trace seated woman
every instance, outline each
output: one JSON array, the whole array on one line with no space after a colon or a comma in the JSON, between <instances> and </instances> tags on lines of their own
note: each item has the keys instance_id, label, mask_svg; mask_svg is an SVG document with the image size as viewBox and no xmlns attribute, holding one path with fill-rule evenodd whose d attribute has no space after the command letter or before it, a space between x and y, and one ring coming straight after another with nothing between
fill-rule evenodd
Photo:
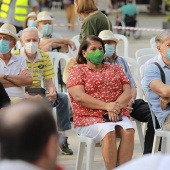
<instances>
[{"instance_id":1,"label":"seated woman","mask_svg":"<svg viewBox=\"0 0 170 170\"><path fill-rule=\"evenodd\" d=\"M71 101L73 110L73 118L74 126L78 135L89 137L93 139L97 143L102 142L102 153L107 170L111 170L115 167L117 163L120 165L132 159L134 144L134 130L130 120L129 119L129 111L126 107L131 97L130 90L129 80L128 80L120 66L108 64L103 63L104 53L104 46L103 41L99 38L95 36L91 35L84 39L80 47L77 59L78 64L70 68L69 76L67 82L67 86ZM116 138L120 138L120 144L117 150L116 143ZM104 118L108 116L108 119ZM122 122L120 118L120 117L122 117Z\"/></svg>"}]
</instances>

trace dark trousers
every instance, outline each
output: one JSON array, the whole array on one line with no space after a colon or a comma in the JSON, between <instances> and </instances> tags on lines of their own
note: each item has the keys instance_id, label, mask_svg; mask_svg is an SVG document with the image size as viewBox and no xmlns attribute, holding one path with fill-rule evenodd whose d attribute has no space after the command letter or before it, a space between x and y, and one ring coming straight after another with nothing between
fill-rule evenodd
<instances>
[{"instance_id":1,"label":"dark trousers","mask_svg":"<svg viewBox=\"0 0 170 170\"><path fill-rule=\"evenodd\" d=\"M9 104L10 104L10 99L4 88L2 84L0 82L0 110L3 106L4 107Z\"/></svg>"},{"instance_id":2,"label":"dark trousers","mask_svg":"<svg viewBox=\"0 0 170 170\"><path fill-rule=\"evenodd\" d=\"M135 104L133 106L133 110L131 114L131 118L132 117L137 120L141 122L147 122L147 127L144 143L144 150L143 154L151 153L152 152L152 148L153 144L154 136L155 133L153 125L152 118L148 104L148 103L141 99L137 99L136 101L135 99ZM156 123L157 128L159 128L159 125L157 120Z\"/></svg>"}]
</instances>

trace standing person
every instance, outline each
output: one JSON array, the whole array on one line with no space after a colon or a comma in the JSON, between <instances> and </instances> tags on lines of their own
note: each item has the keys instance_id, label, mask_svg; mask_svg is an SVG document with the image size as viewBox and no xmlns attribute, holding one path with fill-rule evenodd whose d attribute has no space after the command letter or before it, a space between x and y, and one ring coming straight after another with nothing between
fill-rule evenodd
<instances>
[{"instance_id":1,"label":"standing person","mask_svg":"<svg viewBox=\"0 0 170 170\"><path fill-rule=\"evenodd\" d=\"M131 98L128 104L128 108L130 112L130 116L137 120L141 122L147 122L147 128L145 136L144 149L143 154L151 153L152 151L153 142L154 138L154 133L155 135L153 124L151 115L149 107L147 102L146 102L142 99L136 99L137 91L136 89L137 87L132 75L129 67L127 63L123 58L123 57L118 56L116 52L116 48L119 40L114 36L113 32L112 32L108 30L105 30L100 32L99 36L103 41L105 45L105 59L107 63L110 63L114 65L118 65L121 66L124 72L128 78L130 82L131 92Z\"/></svg>"},{"instance_id":2,"label":"standing person","mask_svg":"<svg viewBox=\"0 0 170 170\"><path fill-rule=\"evenodd\" d=\"M77 134L88 137L92 138L96 143L102 143L102 153L107 170L110 170L116 167L116 164L120 165L132 159L134 144L134 129L129 118L129 111L126 107L131 97L130 90L129 80L128 80L120 66L103 63L104 55L104 45L102 40L96 36L92 35L85 38L80 46L78 55L77 60L78 65L70 68L69 76L67 82L67 86L71 101L73 110L73 122L76 129ZM120 138L120 143L117 150L116 141L116 137Z\"/></svg>"},{"instance_id":3,"label":"standing person","mask_svg":"<svg viewBox=\"0 0 170 170\"><path fill-rule=\"evenodd\" d=\"M10 104L10 99L4 88L2 84L0 82L0 109L4 107L9 104Z\"/></svg>"},{"instance_id":4,"label":"standing person","mask_svg":"<svg viewBox=\"0 0 170 170\"><path fill-rule=\"evenodd\" d=\"M76 19L74 4L74 0L64 0L65 10L66 10L67 20L69 25L68 28L70 29L71 27L72 32L75 28L75 17Z\"/></svg>"},{"instance_id":5,"label":"standing person","mask_svg":"<svg viewBox=\"0 0 170 170\"><path fill-rule=\"evenodd\" d=\"M98 36L99 33L103 30L111 30L112 32L112 25L110 21L107 16L102 13L103 12L98 11L98 10L95 4L94 0L88 0L90 1L84 0L74 0L75 8L75 10L79 17L79 20L83 21L83 25L82 25L79 39L80 43L84 40L83 39L89 35L94 35Z\"/></svg>"},{"instance_id":6,"label":"standing person","mask_svg":"<svg viewBox=\"0 0 170 170\"><path fill-rule=\"evenodd\" d=\"M27 16L28 12L29 5L31 8L32 6L32 11L37 12L38 8L38 2L37 4L36 0L11 0L5 1L7 0L2 0L2 3L0 11L0 26L4 23L9 23L15 26L18 32L23 29L22 27L25 20Z\"/></svg>"},{"instance_id":7,"label":"standing person","mask_svg":"<svg viewBox=\"0 0 170 170\"><path fill-rule=\"evenodd\" d=\"M1 111L0 118L0 131L1 151L1 155L2 159L0 163L0 170L59 170L59 166L56 163L56 159L58 151L59 145L59 138L54 118L52 117L52 113L50 109L43 103L33 102L26 100L8 107Z\"/></svg>"},{"instance_id":8,"label":"standing person","mask_svg":"<svg viewBox=\"0 0 170 170\"><path fill-rule=\"evenodd\" d=\"M99 11L100 10L103 14L107 15L107 13L108 9L112 9L112 4L111 0L95 0L96 5Z\"/></svg>"}]
</instances>

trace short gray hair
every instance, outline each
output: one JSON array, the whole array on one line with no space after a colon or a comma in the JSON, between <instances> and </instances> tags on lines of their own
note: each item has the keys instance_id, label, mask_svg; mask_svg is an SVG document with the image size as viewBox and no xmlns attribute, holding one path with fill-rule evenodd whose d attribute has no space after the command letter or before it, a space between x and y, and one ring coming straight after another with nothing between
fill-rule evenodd
<instances>
[{"instance_id":1,"label":"short gray hair","mask_svg":"<svg viewBox=\"0 0 170 170\"><path fill-rule=\"evenodd\" d=\"M22 38L26 32L36 32L38 36L38 29L35 27L27 27L29 28L25 28L22 32Z\"/></svg>"},{"instance_id":2,"label":"short gray hair","mask_svg":"<svg viewBox=\"0 0 170 170\"><path fill-rule=\"evenodd\" d=\"M155 41L157 46L164 42L165 40L170 39L170 31L168 30L164 31L163 31L155 37Z\"/></svg>"}]
</instances>

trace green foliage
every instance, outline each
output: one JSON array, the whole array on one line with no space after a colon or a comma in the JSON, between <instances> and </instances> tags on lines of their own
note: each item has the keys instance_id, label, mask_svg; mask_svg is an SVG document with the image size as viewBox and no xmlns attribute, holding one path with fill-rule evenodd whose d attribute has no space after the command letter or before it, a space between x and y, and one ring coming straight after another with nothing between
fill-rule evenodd
<instances>
[{"instance_id":1,"label":"green foliage","mask_svg":"<svg viewBox=\"0 0 170 170\"><path fill-rule=\"evenodd\" d=\"M170 0L164 0L165 4L170 7Z\"/></svg>"}]
</instances>

